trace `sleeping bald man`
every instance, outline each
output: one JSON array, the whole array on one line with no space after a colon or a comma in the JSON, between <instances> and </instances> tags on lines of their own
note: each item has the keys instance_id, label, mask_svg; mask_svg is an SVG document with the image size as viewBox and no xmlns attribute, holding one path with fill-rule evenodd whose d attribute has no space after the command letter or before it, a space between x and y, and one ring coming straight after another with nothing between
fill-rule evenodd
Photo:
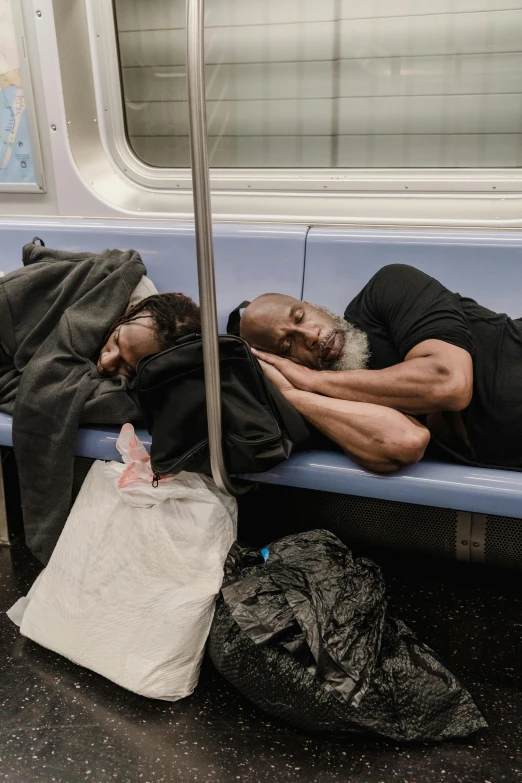
<instances>
[{"instance_id":1,"label":"sleeping bald man","mask_svg":"<svg viewBox=\"0 0 522 783\"><path fill-rule=\"evenodd\" d=\"M360 465L375 472L388 473L421 460L431 437L446 456L466 464L522 470L522 322L493 312L445 288L439 282L413 267L397 264L383 267L347 307L343 318L326 309L279 294L264 294L247 307L241 320L241 335L251 346L267 375L310 423L342 447Z\"/></svg>"}]
</instances>

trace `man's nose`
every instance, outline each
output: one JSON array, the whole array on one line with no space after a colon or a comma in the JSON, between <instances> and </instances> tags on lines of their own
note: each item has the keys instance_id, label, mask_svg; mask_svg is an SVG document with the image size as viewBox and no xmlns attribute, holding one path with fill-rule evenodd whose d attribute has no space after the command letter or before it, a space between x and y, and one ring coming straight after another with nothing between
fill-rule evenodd
<instances>
[{"instance_id":1,"label":"man's nose","mask_svg":"<svg viewBox=\"0 0 522 783\"><path fill-rule=\"evenodd\" d=\"M100 358L100 364L102 368L106 373L110 373L112 374L117 372L118 355L117 351L113 350L104 352Z\"/></svg>"},{"instance_id":2,"label":"man's nose","mask_svg":"<svg viewBox=\"0 0 522 783\"><path fill-rule=\"evenodd\" d=\"M305 346L308 350L313 351L317 345L319 341L319 333L320 331L318 327L310 323L306 323L299 326L299 330L303 340Z\"/></svg>"}]
</instances>

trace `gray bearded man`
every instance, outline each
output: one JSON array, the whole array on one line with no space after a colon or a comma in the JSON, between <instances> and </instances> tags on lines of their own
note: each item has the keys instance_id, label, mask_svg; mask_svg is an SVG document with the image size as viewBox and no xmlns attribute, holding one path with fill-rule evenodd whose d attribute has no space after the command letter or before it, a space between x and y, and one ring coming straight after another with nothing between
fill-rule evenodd
<instances>
[{"instance_id":1,"label":"gray bearded man","mask_svg":"<svg viewBox=\"0 0 522 783\"><path fill-rule=\"evenodd\" d=\"M430 444L436 455L473 465L522 470L522 322L488 310L472 300L452 292L421 271L403 264L383 267L347 307L343 318L327 309L280 294L266 294L251 302L241 320L241 335L249 343L268 377L315 428L339 445L362 466L375 472L388 473L421 460Z\"/></svg>"}]
</instances>

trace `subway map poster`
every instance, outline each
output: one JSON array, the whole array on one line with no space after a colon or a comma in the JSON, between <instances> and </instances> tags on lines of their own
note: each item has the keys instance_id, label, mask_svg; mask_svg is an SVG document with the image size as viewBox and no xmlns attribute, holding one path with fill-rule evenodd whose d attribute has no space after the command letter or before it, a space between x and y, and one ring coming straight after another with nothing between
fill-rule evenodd
<instances>
[{"instance_id":1,"label":"subway map poster","mask_svg":"<svg viewBox=\"0 0 522 783\"><path fill-rule=\"evenodd\" d=\"M8 186L33 185L37 184L37 176L34 153L32 148L27 107L27 97L24 93L18 38L14 16L13 0L0 0L0 190L10 190ZM15 187L16 190L25 188Z\"/></svg>"}]
</instances>

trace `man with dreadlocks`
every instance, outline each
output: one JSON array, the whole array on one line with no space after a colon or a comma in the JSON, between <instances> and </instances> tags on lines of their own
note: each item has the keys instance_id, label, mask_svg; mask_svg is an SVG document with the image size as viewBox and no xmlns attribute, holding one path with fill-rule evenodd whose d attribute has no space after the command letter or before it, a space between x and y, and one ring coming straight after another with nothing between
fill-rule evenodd
<instances>
[{"instance_id":1,"label":"man with dreadlocks","mask_svg":"<svg viewBox=\"0 0 522 783\"><path fill-rule=\"evenodd\" d=\"M43 562L47 562L68 516L71 495L75 446L79 425L116 425L139 420L140 416L133 389L133 381L139 361L174 344L177 338L200 330L199 308L190 298L180 293L159 294L146 276L146 269L137 251L106 250L100 253L74 253L52 250L34 241L23 248L23 266L0 278L0 412L13 416L13 442L19 475L26 540L33 553Z\"/></svg>"},{"instance_id":2,"label":"man with dreadlocks","mask_svg":"<svg viewBox=\"0 0 522 783\"><path fill-rule=\"evenodd\" d=\"M115 322L107 339L101 350L97 365L98 372L104 377L113 377L119 375L129 378L134 377L139 361L146 356L157 353L174 345L178 338L200 330L200 322L199 307L188 297L180 293L165 293L152 295L140 301L129 309Z\"/></svg>"}]
</instances>

